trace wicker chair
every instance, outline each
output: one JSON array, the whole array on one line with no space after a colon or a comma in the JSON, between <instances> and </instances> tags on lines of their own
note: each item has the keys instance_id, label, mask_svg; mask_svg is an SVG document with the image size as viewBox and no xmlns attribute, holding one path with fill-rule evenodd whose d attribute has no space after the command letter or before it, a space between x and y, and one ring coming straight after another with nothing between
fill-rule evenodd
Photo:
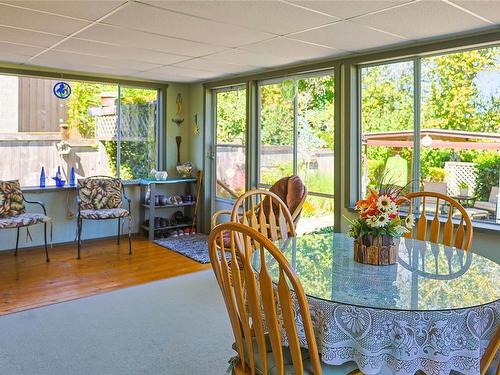
<instances>
[{"instance_id":1,"label":"wicker chair","mask_svg":"<svg viewBox=\"0 0 500 375\"><path fill-rule=\"evenodd\" d=\"M77 231L78 249L77 258L80 259L81 239L83 220L103 220L118 219L118 226L117 243L120 244L121 218L128 218L128 230L129 254L132 254L131 239L131 200L126 196L123 184L121 179L104 176L92 176L80 181L77 190L77 204L78 208L77 223ZM128 202L128 210L121 207L124 199Z\"/></svg>"}]
</instances>

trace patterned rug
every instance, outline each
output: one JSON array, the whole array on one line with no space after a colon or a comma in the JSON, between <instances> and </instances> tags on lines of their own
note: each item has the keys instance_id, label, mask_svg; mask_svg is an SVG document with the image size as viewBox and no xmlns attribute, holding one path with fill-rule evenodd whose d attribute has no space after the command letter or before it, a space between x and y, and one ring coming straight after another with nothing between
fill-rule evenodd
<instances>
[{"instance_id":1,"label":"patterned rug","mask_svg":"<svg viewBox=\"0 0 500 375\"><path fill-rule=\"evenodd\" d=\"M204 234L196 234L190 235L155 240L154 242L159 245L181 254L200 263L206 264L210 262L208 250L208 236Z\"/></svg>"}]
</instances>

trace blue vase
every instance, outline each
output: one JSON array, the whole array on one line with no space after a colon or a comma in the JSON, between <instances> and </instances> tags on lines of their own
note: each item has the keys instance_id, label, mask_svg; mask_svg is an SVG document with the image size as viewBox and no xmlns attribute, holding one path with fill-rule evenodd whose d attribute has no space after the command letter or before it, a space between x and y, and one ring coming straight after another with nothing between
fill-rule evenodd
<instances>
[{"instance_id":1,"label":"blue vase","mask_svg":"<svg viewBox=\"0 0 500 375\"><path fill-rule=\"evenodd\" d=\"M45 188L45 179L46 179L44 167L42 165L40 176L39 186L43 188L44 186Z\"/></svg>"},{"instance_id":2,"label":"blue vase","mask_svg":"<svg viewBox=\"0 0 500 375\"><path fill-rule=\"evenodd\" d=\"M74 167L71 167L70 175L70 179L69 184L71 186L76 186L76 176Z\"/></svg>"}]
</instances>

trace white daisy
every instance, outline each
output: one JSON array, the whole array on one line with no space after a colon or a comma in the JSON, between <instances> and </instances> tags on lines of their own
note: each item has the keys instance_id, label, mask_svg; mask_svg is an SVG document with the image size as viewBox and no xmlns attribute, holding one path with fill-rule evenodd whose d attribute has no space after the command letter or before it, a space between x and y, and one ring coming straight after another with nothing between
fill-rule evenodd
<instances>
[{"instance_id":1,"label":"white daisy","mask_svg":"<svg viewBox=\"0 0 500 375\"><path fill-rule=\"evenodd\" d=\"M410 228L414 226L414 218L412 214L408 214L408 215L405 219L405 226L406 228Z\"/></svg>"},{"instance_id":2,"label":"white daisy","mask_svg":"<svg viewBox=\"0 0 500 375\"><path fill-rule=\"evenodd\" d=\"M378 199L377 202L377 207L380 211L385 212L388 210L392 202L389 196L385 195L381 195Z\"/></svg>"},{"instance_id":3,"label":"white daisy","mask_svg":"<svg viewBox=\"0 0 500 375\"><path fill-rule=\"evenodd\" d=\"M378 225L379 227L383 227L386 226L389 220L388 215L386 214L382 214L378 216Z\"/></svg>"},{"instance_id":4,"label":"white daisy","mask_svg":"<svg viewBox=\"0 0 500 375\"><path fill-rule=\"evenodd\" d=\"M379 221L377 216L373 215L372 216L368 216L366 220L368 226L374 228L378 227L379 225Z\"/></svg>"}]
</instances>

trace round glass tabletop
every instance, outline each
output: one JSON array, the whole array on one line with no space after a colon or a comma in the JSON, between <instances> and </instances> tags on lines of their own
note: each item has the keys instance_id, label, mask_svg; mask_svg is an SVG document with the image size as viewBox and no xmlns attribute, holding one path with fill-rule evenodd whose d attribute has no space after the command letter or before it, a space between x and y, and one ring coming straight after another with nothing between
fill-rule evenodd
<instances>
[{"instance_id":1,"label":"round glass tabletop","mask_svg":"<svg viewBox=\"0 0 500 375\"><path fill-rule=\"evenodd\" d=\"M397 264L388 266L376 266L357 263L353 259L353 240L344 234L330 232L305 234L277 244L295 270L308 296L338 303L384 309L423 311L469 308L494 302L500 299L500 265L482 256L454 248L428 242L402 238L399 241L399 259ZM277 271L277 265L269 264L268 268L272 274Z\"/></svg>"}]
</instances>

